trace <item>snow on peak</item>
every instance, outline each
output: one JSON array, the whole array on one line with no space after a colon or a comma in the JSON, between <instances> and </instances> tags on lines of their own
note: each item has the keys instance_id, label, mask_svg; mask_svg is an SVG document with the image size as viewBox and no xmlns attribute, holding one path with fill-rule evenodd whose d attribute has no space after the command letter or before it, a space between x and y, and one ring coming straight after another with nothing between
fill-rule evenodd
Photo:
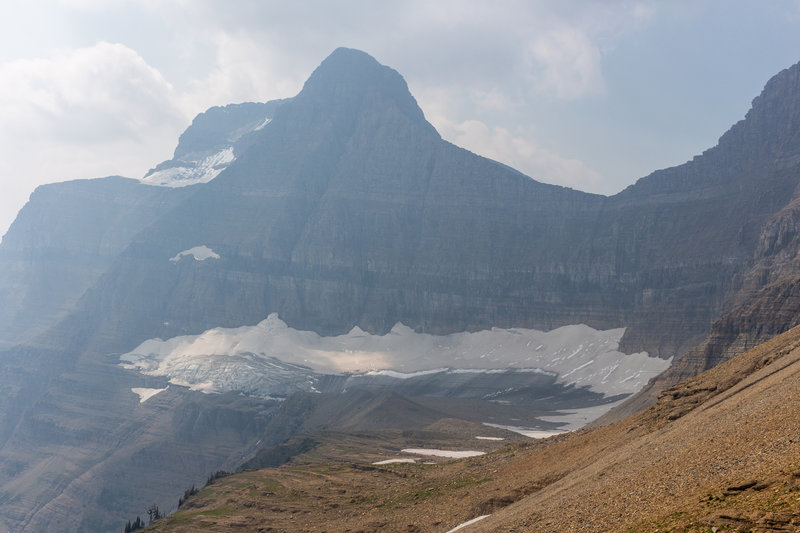
<instances>
[{"instance_id":1,"label":"snow on peak","mask_svg":"<svg viewBox=\"0 0 800 533\"><path fill-rule=\"evenodd\" d=\"M205 245L201 245L180 252L168 260L172 262L178 262L183 256L191 256L197 261L203 261L209 259L218 259L221 257L210 248Z\"/></svg>"},{"instance_id":2,"label":"snow on peak","mask_svg":"<svg viewBox=\"0 0 800 533\"><path fill-rule=\"evenodd\" d=\"M202 183L206 183L217 177L235 158L233 147L228 147L216 153L196 159L186 160L180 160L176 166L154 171L140 180L143 183L150 185L177 188Z\"/></svg>"}]
</instances>

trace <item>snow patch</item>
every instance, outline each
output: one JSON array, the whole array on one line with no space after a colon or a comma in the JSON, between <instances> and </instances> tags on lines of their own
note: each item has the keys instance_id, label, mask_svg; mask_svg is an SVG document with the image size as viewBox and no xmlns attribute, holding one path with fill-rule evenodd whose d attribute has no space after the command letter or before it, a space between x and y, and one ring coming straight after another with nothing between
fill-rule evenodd
<instances>
[{"instance_id":1,"label":"snow patch","mask_svg":"<svg viewBox=\"0 0 800 533\"><path fill-rule=\"evenodd\" d=\"M215 178L235 160L234 150L231 146L215 153L198 159L181 161L175 166L154 171L140 180L141 182L149 185L176 188L202 183L207 183Z\"/></svg>"},{"instance_id":2,"label":"snow patch","mask_svg":"<svg viewBox=\"0 0 800 533\"><path fill-rule=\"evenodd\" d=\"M627 398L623 398L616 402L559 412L559 414L554 416L542 416L538 418L542 420L562 424L563 429L567 431L575 430L598 418L615 407L623 403Z\"/></svg>"},{"instance_id":3,"label":"snow patch","mask_svg":"<svg viewBox=\"0 0 800 533\"><path fill-rule=\"evenodd\" d=\"M452 533L462 529L463 528L478 522L492 515L483 515L467 521L448 531L445 533Z\"/></svg>"},{"instance_id":4,"label":"snow patch","mask_svg":"<svg viewBox=\"0 0 800 533\"><path fill-rule=\"evenodd\" d=\"M405 453L410 453L420 455L453 458L465 458L478 456L486 454L484 453L486 452L469 450L464 451L416 448L408 448L400 450Z\"/></svg>"},{"instance_id":5,"label":"snow patch","mask_svg":"<svg viewBox=\"0 0 800 533\"><path fill-rule=\"evenodd\" d=\"M506 439L502 437L500 437L480 436L475 436L475 439L481 440L494 441L502 441Z\"/></svg>"},{"instance_id":6,"label":"snow patch","mask_svg":"<svg viewBox=\"0 0 800 533\"><path fill-rule=\"evenodd\" d=\"M371 463L373 465L383 465L399 463L416 463L417 459L413 458L397 458L395 459L389 459Z\"/></svg>"},{"instance_id":7,"label":"snow patch","mask_svg":"<svg viewBox=\"0 0 800 533\"><path fill-rule=\"evenodd\" d=\"M495 424L491 423L485 423L482 425L503 429L517 433L533 439L541 439L564 433L565 431L544 430L532 428L527 428L515 426Z\"/></svg>"},{"instance_id":8,"label":"snow patch","mask_svg":"<svg viewBox=\"0 0 800 533\"><path fill-rule=\"evenodd\" d=\"M253 131L258 131L263 129L266 125L270 123L272 119L268 117L264 119L264 121L254 128Z\"/></svg>"},{"instance_id":9,"label":"snow patch","mask_svg":"<svg viewBox=\"0 0 800 533\"><path fill-rule=\"evenodd\" d=\"M167 390L168 386L162 389L144 388L131 388L131 391L139 396L139 402L140 404L145 402L152 397L159 393Z\"/></svg>"},{"instance_id":10,"label":"snow patch","mask_svg":"<svg viewBox=\"0 0 800 533\"><path fill-rule=\"evenodd\" d=\"M172 262L178 262L183 256L190 256L199 261L203 261L209 259L218 259L221 257L210 248L205 245L200 245L180 252L168 260Z\"/></svg>"}]
</instances>

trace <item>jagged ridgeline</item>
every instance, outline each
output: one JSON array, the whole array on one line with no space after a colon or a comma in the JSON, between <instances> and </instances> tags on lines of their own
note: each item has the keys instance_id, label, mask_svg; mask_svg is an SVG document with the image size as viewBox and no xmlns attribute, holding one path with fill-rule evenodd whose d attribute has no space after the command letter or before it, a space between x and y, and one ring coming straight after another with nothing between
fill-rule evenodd
<instances>
[{"instance_id":1,"label":"jagged ridgeline","mask_svg":"<svg viewBox=\"0 0 800 533\"><path fill-rule=\"evenodd\" d=\"M0 516L13 529L45 530L67 522L77 529L112 530L156 502L176 501L185 489L218 469L234 470L279 434L273 421L287 412L273 396L220 391L218 385L154 370L169 362L177 337L215 338L214 328L254 327L274 313L292 332L293 345L313 352L318 338L345 337L354 343L402 334L414 339L453 334L467 347L484 346L467 335L502 327L509 336L582 324L606 332L603 356L643 351L664 361L687 352L704 338L714 320L781 275L782 259L797 250L793 208L800 167L799 66L777 74L743 120L722 136L718 145L683 165L653 173L615 196L605 197L547 184L446 142L427 121L400 74L360 51L339 48L316 69L297 96L281 101L214 108L199 116L181 137L173 158L154 167L141 181L115 177L44 186L37 189L0 244L0 436ZM282 373L305 387L337 382L341 375L378 367L347 362L336 368L252 351L192 354L227 357L226 377L243 376L242 365L274 356ZM611 401L609 391L561 378L573 369L557 367L512 399L539 402L542 391L563 393L585 406ZM432 396L431 390L455 391L445 370L404 381L403 395ZM496 393L504 384L494 373L466 381L470 388L460 400ZM573 345L589 352L572 328L552 337L552 360ZM151 338L174 343L140 355L134 369L120 366L120 355L130 355ZM418 407L427 420L443 409L443 401ZM413 372L437 369L418 366L380 369ZM388 356L395 366L404 362L396 350ZM389 383L389 378L372 376L369 383ZM487 361L479 370L496 371ZM514 368L526 370L523 357Z\"/></svg>"}]
</instances>

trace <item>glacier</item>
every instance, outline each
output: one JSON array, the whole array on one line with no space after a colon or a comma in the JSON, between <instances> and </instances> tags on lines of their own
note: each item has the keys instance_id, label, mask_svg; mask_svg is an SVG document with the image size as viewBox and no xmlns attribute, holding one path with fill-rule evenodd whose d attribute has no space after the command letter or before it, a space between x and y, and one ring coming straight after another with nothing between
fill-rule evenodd
<instances>
[{"instance_id":1,"label":"glacier","mask_svg":"<svg viewBox=\"0 0 800 533\"><path fill-rule=\"evenodd\" d=\"M228 147L215 153L195 159L181 160L179 165L154 171L140 180L141 182L149 185L175 188L209 182L218 176L235 158L233 147Z\"/></svg>"},{"instance_id":2,"label":"glacier","mask_svg":"<svg viewBox=\"0 0 800 533\"><path fill-rule=\"evenodd\" d=\"M634 394L650 379L668 367L671 361L648 356L645 352L625 354L617 350L624 328L601 331L582 325L570 325L546 332L521 328L488 330L438 335L416 332L400 323L383 335L367 333L357 327L343 335L324 337L313 332L292 329L274 313L256 325L233 328L215 328L199 334L144 341L133 350L120 356L122 367L150 376L164 376L170 383L208 392L240 391L267 397L280 396L297 391L315 391L321 376L342 375L351 384L364 379L406 381L439 375L480 374L534 374L555 376L558 383L583 387L608 396Z\"/></svg>"}]
</instances>

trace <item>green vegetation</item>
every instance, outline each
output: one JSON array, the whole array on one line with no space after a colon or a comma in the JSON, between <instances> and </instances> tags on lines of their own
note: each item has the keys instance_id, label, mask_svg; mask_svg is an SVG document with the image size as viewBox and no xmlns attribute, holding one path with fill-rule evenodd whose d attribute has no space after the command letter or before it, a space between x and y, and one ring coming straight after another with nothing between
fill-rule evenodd
<instances>
[{"instance_id":1,"label":"green vegetation","mask_svg":"<svg viewBox=\"0 0 800 533\"><path fill-rule=\"evenodd\" d=\"M185 502L189 497L199 492L199 490L195 487L194 483L191 488L185 490L183 497L179 498L178 508L180 508Z\"/></svg>"},{"instance_id":2,"label":"green vegetation","mask_svg":"<svg viewBox=\"0 0 800 533\"><path fill-rule=\"evenodd\" d=\"M232 475L230 474L232 473L221 470L218 471L210 475L206 483L206 486L211 485L215 481L218 479Z\"/></svg>"},{"instance_id":3,"label":"green vegetation","mask_svg":"<svg viewBox=\"0 0 800 533\"><path fill-rule=\"evenodd\" d=\"M137 530L144 529L145 525L141 518L137 516L135 522L128 521L124 529L124 533L130 533Z\"/></svg>"}]
</instances>

